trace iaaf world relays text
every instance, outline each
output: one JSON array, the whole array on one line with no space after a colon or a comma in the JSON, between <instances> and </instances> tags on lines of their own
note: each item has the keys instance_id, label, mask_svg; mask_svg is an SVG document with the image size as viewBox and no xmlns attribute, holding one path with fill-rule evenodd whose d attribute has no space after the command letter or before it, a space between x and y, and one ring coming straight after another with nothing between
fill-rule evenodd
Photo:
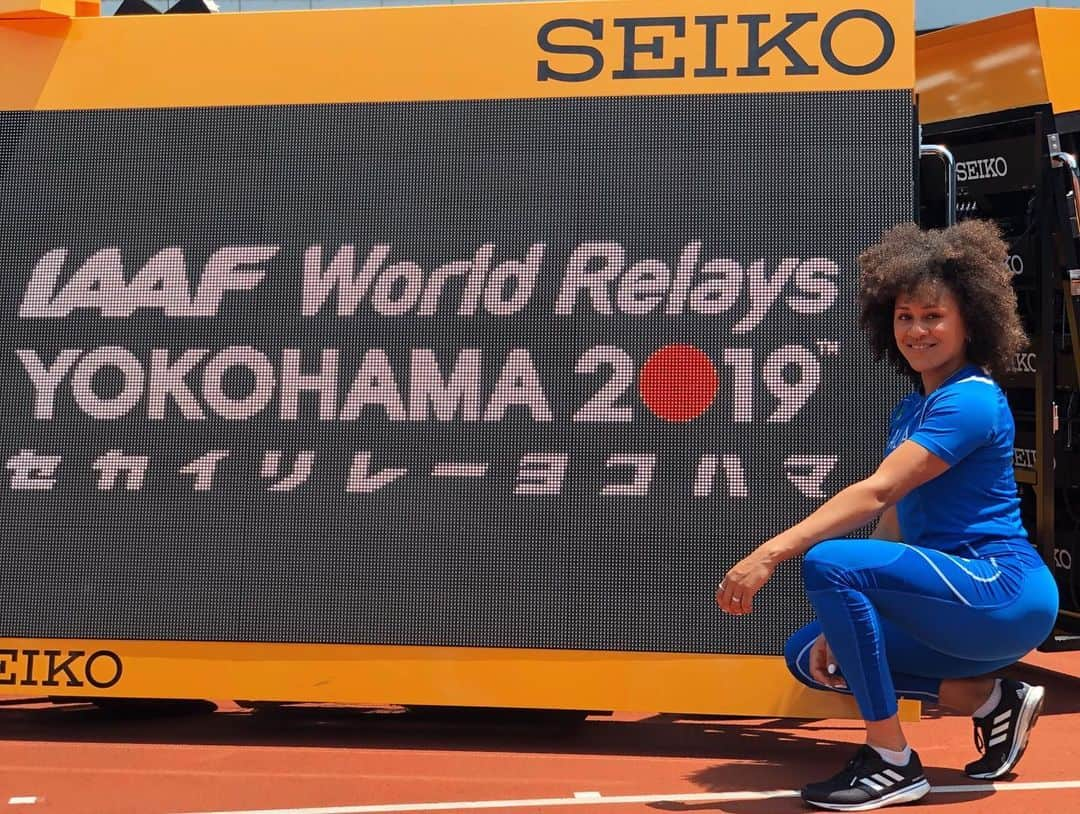
<instances>
[{"instance_id":1,"label":"iaaf world relays text","mask_svg":"<svg viewBox=\"0 0 1080 814\"><path fill-rule=\"evenodd\" d=\"M675 425L717 410L725 424L790 423L817 393L823 366L841 355L836 335L766 348L756 332L768 315L780 313L785 325L818 318L838 302L840 266L828 257L734 258L704 250L702 241L688 241L674 257L637 257L616 241L582 242L560 260L544 241L512 254L494 243L481 243L471 255L426 268L389 243L306 247L294 304L299 316L399 320L406 339L414 318L512 320L527 310L551 316L552 332L569 316L679 318L689 314L716 322L715 339L708 347L659 340L643 357L612 344L585 344L576 351L573 374L588 378L591 394L561 413L553 392L568 376L544 377L530 347L512 347L498 357L466 343L452 354L415 346L395 365L387 348L272 348L233 343L223 347L155 347L141 354L118 343L45 352L28 346L14 350L33 396L27 410L37 422L56 421L72 408L94 421L112 421L140 413L150 421L170 420L239 422L261 415L283 422L321 421L496 423L512 418L541 424L628 423L652 417ZM17 311L20 320L54 322L77 315L101 319L103 326L144 311L179 320L216 318L264 285L280 245L223 246L194 266L181 247L163 247L140 263L113 246L80 256L63 247L45 252L33 265ZM386 451L355 449L342 490L360 494L382 491L403 477L484 478L491 462L470 459L466 442L460 460L433 460L426 473L372 463ZM520 454L515 495L558 495L573 466L573 449L537 449ZM738 454L709 449L688 478L690 495L747 497L746 475ZM71 451L24 448L7 457L10 489L51 490L69 466ZM139 490L155 466L147 450L107 449L85 463L97 473L98 490ZM315 451L269 449L254 477L270 491L292 491L306 485L320 465ZM614 452L606 459L600 494L648 495L657 455L629 450ZM831 455L790 454L781 462L786 478L798 492L818 500L837 459ZM209 490L233 451L215 448L170 474L197 491ZM558 285L537 286L551 275Z\"/></svg>"}]
</instances>

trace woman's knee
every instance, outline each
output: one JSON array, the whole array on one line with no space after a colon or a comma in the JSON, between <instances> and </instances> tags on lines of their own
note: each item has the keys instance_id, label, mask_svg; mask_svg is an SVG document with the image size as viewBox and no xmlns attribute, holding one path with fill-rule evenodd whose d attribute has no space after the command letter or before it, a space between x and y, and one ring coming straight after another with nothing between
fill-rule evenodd
<instances>
[{"instance_id":1,"label":"woman's knee","mask_svg":"<svg viewBox=\"0 0 1080 814\"><path fill-rule=\"evenodd\" d=\"M853 541L844 539L822 541L810 549L804 557L802 566L804 583L808 591L823 590L832 586L844 584L845 575L849 572L852 566Z\"/></svg>"}]
</instances>

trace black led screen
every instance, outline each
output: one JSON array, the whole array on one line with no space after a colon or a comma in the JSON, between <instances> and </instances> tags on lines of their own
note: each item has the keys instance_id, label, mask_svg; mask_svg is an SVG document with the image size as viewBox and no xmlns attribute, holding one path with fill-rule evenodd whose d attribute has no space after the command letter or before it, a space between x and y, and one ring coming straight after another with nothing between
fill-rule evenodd
<instances>
[{"instance_id":1,"label":"black led screen","mask_svg":"<svg viewBox=\"0 0 1080 814\"><path fill-rule=\"evenodd\" d=\"M809 615L795 563L784 565L746 618L724 617L714 605L713 588L729 565L874 466L883 447L884 421L901 388L866 352L855 325L855 257L885 229L912 216L912 122L910 92L882 91L0 114L0 468L3 511L0 636L404 644L772 654Z\"/></svg>"}]
</instances>

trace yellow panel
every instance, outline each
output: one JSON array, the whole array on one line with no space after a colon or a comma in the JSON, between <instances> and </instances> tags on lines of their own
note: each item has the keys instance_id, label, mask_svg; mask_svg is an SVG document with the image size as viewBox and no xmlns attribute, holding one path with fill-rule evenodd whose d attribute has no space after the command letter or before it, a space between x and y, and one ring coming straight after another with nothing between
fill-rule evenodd
<instances>
[{"instance_id":1,"label":"yellow panel","mask_svg":"<svg viewBox=\"0 0 1080 814\"><path fill-rule=\"evenodd\" d=\"M919 101L921 122L928 123L1047 103L1049 99L1043 73L1035 14L1029 9L920 36L917 42L917 72L916 91Z\"/></svg>"},{"instance_id":2,"label":"yellow panel","mask_svg":"<svg viewBox=\"0 0 1080 814\"><path fill-rule=\"evenodd\" d=\"M53 18L58 17L68 18L76 16L76 0L0 0L0 20L17 19ZM0 45L0 53L4 50Z\"/></svg>"},{"instance_id":3,"label":"yellow panel","mask_svg":"<svg viewBox=\"0 0 1080 814\"><path fill-rule=\"evenodd\" d=\"M1080 45L1080 9L1055 9L1041 8L1035 10L1048 94L1055 113L1059 114L1080 110L1080 75L1077 64L1077 50Z\"/></svg>"},{"instance_id":4,"label":"yellow panel","mask_svg":"<svg viewBox=\"0 0 1080 814\"><path fill-rule=\"evenodd\" d=\"M814 718L859 717L850 697L810 690L792 679L781 657L468 648L6 639L0 642L0 696L53 695L229 699L610 710ZM904 702L900 710L905 720L918 720L920 706L917 702Z\"/></svg>"},{"instance_id":5,"label":"yellow panel","mask_svg":"<svg viewBox=\"0 0 1080 814\"><path fill-rule=\"evenodd\" d=\"M772 49L759 60L766 75L747 75L751 23L737 20L740 15L770 13L758 39L765 41L785 28L787 14L807 12L806 4L795 0L729 0L718 7L714 0L670 0L659 7L651 0L619 0L612 2L491 4L234 14L77 18L62 25L44 20L0 22L0 52L21 70L0 72L0 109L60 109L194 106L472 98L507 98L880 89L914 87L913 0L819 0L811 5L817 17L791 33L789 43L818 72L807 75L789 75L790 62L781 49ZM539 77L545 66L582 81ZM860 74L841 67L872 64L879 55L881 66ZM657 71L655 76L626 78L629 72ZM594 65L600 68L593 78L580 79ZM579 48L578 53L552 52L565 47ZM579 20L574 28L556 21Z\"/></svg>"},{"instance_id":6,"label":"yellow panel","mask_svg":"<svg viewBox=\"0 0 1080 814\"><path fill-rule=\"evenodd\" d=\"M1038 8L1017 12L924 35L917 39L917 91L920 103L920 119L925 123L954 119L1049 103L1056 114L1080 110L1080 84L1077 80L1076 51L1080 38L1080 9L1058 9Z\"/></svg>"}]
</instances>

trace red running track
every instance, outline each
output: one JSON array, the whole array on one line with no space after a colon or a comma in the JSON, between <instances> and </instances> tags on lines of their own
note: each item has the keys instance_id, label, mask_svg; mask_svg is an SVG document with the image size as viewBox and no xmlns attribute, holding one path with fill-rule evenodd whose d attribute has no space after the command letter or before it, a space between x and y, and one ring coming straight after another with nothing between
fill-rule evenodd
<instances>
[{"instance_id":1,"label":"red running track","mask_svg":"<svg viewBox=\"0 0 1080 814\"><path fill-rule=\"evenodd\" d=\"M317 814L372 814L379 811L477 810L625 814L647 811L701 811L764 814L806 811L792 790L837 770L862 738L858 722L690 718L660 714L599 715L572 729L535 721L448 719L398 709L298 707L253 713L224 702L216 713L182 718L121 719L84 704L53 705L41 700L24 699L0 703L0 813L155 814L186 812L329 809ZM994 785L967 779L959 768L975 755L969 719L946 716L929 707L921 721L906 728L936 790L916 807L919 812L1058 814L1080 811L1080 654L1034 654L1010 673L1047 686L1047 706L1014 779Z\"/></svg>"}]
</instances>

